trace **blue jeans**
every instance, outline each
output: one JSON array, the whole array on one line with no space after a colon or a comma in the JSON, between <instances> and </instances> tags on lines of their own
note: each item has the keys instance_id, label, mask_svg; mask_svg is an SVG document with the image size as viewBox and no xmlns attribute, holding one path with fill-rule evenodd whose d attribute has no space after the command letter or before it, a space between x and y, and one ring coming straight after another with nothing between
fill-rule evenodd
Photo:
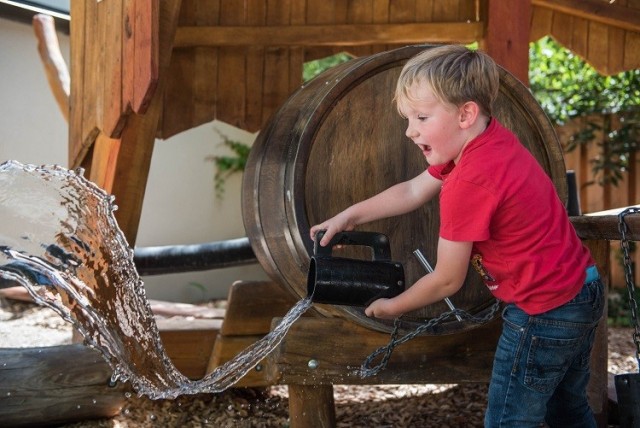
<instances>
[{"instance_id":1,"label":"blue jeans","mask_svg":"<svg viewBox=\"0 0 640 428\"><path fill-rule=\"evenodd\" d=\"M497 346L488 396L488 405L485 417L485 427L537 427L544 426L569 428L574 427L584 428L596 426L593 414L587 400L586 389L589 379L589 369L590 355L597 324L603 313L604 302L602 281L598 278L586 284L573 300L553 310L532 317L510 303L503 310L503 330Z\"/></svg>"}]
</instances>

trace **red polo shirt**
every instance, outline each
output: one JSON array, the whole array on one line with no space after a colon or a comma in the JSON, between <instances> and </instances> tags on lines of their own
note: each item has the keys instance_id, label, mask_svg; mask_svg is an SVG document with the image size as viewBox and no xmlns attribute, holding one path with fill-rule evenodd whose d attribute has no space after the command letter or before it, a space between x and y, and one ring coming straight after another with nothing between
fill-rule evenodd
<instances>
[{"instance_id":1,"label":"red polo shirt","mask_svg":"<svg viewBox=\"0 0 640 428\"><path fill-rule=\"evenodd\" d=\"M443 181L440 197L440 237L453 241L473 241L473 247L471 263L494 295L503 302L514 303L526 312L533 315L553 309L567 302L577 295L585 279L585 270L593 261L588 250L578 238L552 182L537 161L512 133L501 125L496 119L492 119L486 130L466 146L458 164L450 164L429 167L430 174Z\"/></svg>"}]
</instances>

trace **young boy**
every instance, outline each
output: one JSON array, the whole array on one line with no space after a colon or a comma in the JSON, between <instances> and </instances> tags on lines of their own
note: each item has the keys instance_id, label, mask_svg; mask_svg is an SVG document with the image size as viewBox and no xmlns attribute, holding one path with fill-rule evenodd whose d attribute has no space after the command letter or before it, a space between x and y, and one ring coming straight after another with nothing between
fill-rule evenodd
<instances>
[{"instance_id":1,"label":"young boy","mask_svg":"<svg viewBox=\"0 0 640 428\"><path fill-rule=\"evenodd\" d=\"M413 211L439 194L441 219L435 270L419 279L414 285L395 298L376 300L364 310L368 317L393 318L441 300L456 293L463 284L470 262L496 298L504 302L502 334L496 351L485 419L486 427L522 427L527 426L590 427L596 424L585 394L589 373L589 359L596 326L603 312L602 284L590 254L578 238L551 181L535 159L510 131L503 127L492 115L492 106L499 89L499 69L487 54L454 44L427 49L408 61L401 72L395 94L398 111L408 120L406 133L430 164L423 173L352 206L311 229L312 239L319 230L327 230L320 245L326 245L336 233L375 220Z\"/></svg>"}]
</instances>

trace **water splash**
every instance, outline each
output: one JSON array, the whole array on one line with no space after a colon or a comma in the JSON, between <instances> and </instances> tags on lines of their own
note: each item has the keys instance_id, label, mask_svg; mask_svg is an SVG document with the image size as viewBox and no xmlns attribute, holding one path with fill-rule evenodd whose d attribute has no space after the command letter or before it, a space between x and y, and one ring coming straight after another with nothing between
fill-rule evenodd
<instances>
[{"instance_id":1,"label":"water splash","mask_svg":"<svg viewBox=\"0 0 640 428\"><path fill-rule=\"evenodd\" d=\"M10 161L0 164L0 283L16 282L24 286L37 303L51 308L68 321L82 334L87 345L99 350L114 371L112 381L129 381L138 394L155 399L175 398L179 395L220 392L232 386L280 343L293 323L311 306L311 299L303 299L295 305L272 332L202 379L194 381L188 379L175 368L165 351L145 293L144 286L135 268L132 251L117 224L113 214L116 209L113 198L82 176L81 171L73 171L57 166L35 166Z\"/></svg>"}]
</instances>

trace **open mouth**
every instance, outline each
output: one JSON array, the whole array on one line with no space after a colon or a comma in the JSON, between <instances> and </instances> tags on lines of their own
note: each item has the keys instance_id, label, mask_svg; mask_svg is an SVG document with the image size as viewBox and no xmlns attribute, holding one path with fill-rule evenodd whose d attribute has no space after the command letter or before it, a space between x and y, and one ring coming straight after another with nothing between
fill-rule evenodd
<instances>
[{"instance_id":1,"label":"open mouth","mask_svg":"<svg viewBox=\"0 0 640 428\"><path fill-rule=\"evenodd\" d=\"M419 144L418 146L425 157L426 157L431 154L432 151L431 146L427 145Z\"/></svg>"}]
</instances>

